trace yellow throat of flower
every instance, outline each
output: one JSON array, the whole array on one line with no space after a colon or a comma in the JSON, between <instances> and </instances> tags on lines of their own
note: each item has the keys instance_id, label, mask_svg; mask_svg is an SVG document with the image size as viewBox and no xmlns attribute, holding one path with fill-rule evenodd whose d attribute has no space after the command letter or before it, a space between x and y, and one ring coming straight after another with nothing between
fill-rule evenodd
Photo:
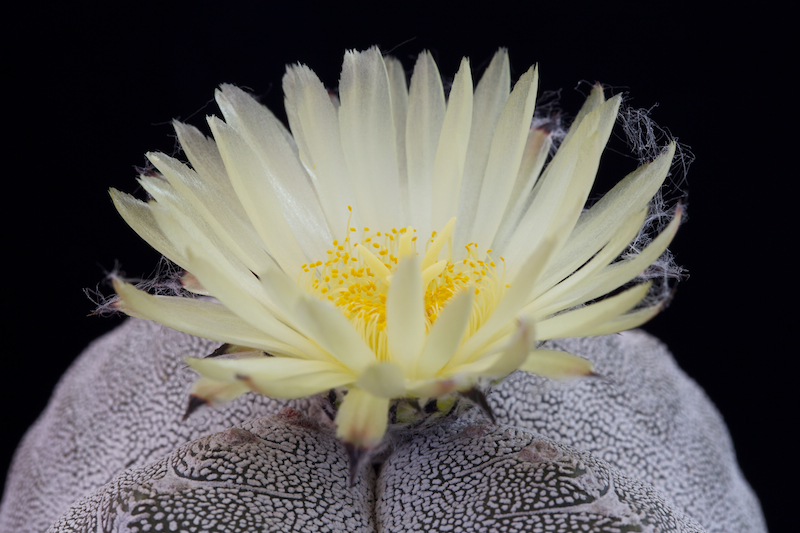
<instances>
[{"instance_id":1,"label":"yellow throat of flower","mask_svg":"<svg viewBox=\"0 0 800 533\"><path fill-rule=\"evenodd\" d=\"M451 237L455 222L453 217L440 232L433 231L426 243L424 252L420 252L416 230L411 227L378 232L364 226L359 241L353 241L358 230L348 224L348 235L343 242L334 239L325 259L302 265L299 284L318 297L332 301L351 322L381 361L391 361L386 338L386 301L391 280L401 257L423 254L421 265L424 295L426 330L434 323L442 308L461 290L473 290L475 294L469 327L465 333L465 339L478 329L491 314L509 285L504 283L504 269L500 274L487 249L482 255L476 243L466 245L463 259L454 260ZM447 259L437 260L445 244Z\"/></svg>"}]
</instances>

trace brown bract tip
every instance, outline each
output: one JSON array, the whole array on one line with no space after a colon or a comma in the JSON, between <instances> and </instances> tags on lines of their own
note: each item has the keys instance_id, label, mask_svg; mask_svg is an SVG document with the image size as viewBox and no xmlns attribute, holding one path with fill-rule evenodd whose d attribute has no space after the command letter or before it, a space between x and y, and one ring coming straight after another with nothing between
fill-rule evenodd
<instances>
[{"instance_id":1,"label":"brown bract tip","mask_svg":"<svg viewBox=\"0 0 800 533\"><path fill-rule=\"evenodd\" d=\"M476 388L473 388L466 391L459 392L460 395L471 401L479 407L483 413L491 422L491 423L496 425L496 419L488 402L484 393L480 390Z\"/></svg>"},{"instance_id":2,"label":"brown bract tip","mask_svg":"<svg viewBox=\"0 0 800 533\"><path fill-rule=\"evenodd\" d=\"M349 461L349 480L348 487L350 488L354 487L356 476L359 470L361 463L366 455L367 451L367 448L356 446L350 443L343 443L347 452Z\"/></svg>"},{"instance_id":3,"label":"brown bract tip","mask_svg":"<svg viewBox=\"0 0 800 533\"><path fill-rule=\"evenodd\" d=\"M200 407L204 405L208 405L209 403L207 400L196 395L190 395L188 404L185 412L183 416L182 421L186 421L189 416L193 413Z\"/></svg>"}]
</instances>

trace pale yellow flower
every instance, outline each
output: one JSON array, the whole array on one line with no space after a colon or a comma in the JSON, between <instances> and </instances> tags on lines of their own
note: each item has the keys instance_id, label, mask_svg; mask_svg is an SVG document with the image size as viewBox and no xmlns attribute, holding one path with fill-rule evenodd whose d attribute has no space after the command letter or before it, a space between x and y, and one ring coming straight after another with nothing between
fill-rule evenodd
<instances>
[{"instance_id":1,"label":"pale yellow flower","mask_svg":"<svg viewBox=\"0 0 800 533\"><path fill-rule=\"evenodd\" d=\"M591 363L571 354L535 348L537 340L606 334L638 326L658 312L659 305L637 309L650 287L646 282L602 299L635 278L663 253L678 227L679 216L641 252L618 260L641 229L651 200L667 175L675 149L671 144L659 158L633 172L586 212L582 212L618 111L620 97L605 100L601 87L594 88L555 155L545 167L552 142L546 132L531 128L538 78L536 67L523 74L511 92L508 57L504 50L498 52L474 90L468 60L463 60L447 97L431 54L421 53L408 88L401 65L373 49L345 54L337 101L308 67L290 66L283 82L290 130L246 93L226 84L215 95L225 120L208 117L214 141L184 123L174 125L191 167L161 153L147 155L160 174L139 179L153 199L146 203L112 189L113 200L125 220L158 251L188 271L187 287L214 299L153 296L121 281L114 282L123 312L234 346L235 357L188 360L202 376L193 392L213 402L226 401L250 390L273 397L296 398L337 389L346 392L336 415L338 437L359 449L375 446L386 432L390 401L406 398L430 399L467 391L485 378L498 379L518 369L558 379L591 373Z\"/></svg>"}]
</instances>

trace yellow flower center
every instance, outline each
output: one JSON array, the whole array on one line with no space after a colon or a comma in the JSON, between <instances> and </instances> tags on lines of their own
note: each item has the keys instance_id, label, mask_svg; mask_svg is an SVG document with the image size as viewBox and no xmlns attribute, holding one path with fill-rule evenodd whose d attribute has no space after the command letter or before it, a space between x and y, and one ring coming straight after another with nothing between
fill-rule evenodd
<instances>
[{"instance_id":1,"label":"yellow flower center","mask_svg":"<svg viewBox=\"0 0 800 533\"><path fill-rule=\"evenodd\" d=\"M400 257L408 253L419 255L416 230L411 227L393 228L387 231L375 231L366 226L362 229L359 240L354 240L358 230L348 225L348 235L343 242L334 240L326 258L303 265L298 282L310 292L335 304L356 328L380 360L388 360L386 338L386 301L391 278L396 269ZM441 236L435 230L426 242L423 256L432 247L441 250L444 244L448 244L447 260L439 261L434 256L431 265L422 264L422 275L425 286L424 298L426 330L435 322L441 311L459 290L473 290L475 295L467 337L479 328L493 311L508 286L504 281L504 272L498 273L496 265L490 255L492 249L480 254L476 243L466 245L462 260L454 260L450 235L453 227L450 223ZM435 249L431 255L439 255Z\"/></svg>"}]
</instances>

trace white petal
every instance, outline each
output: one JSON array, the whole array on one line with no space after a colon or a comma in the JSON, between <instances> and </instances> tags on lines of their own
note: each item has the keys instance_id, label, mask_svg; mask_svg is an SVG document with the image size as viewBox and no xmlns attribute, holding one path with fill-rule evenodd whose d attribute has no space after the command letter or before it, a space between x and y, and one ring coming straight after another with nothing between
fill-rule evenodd
<instances>
[{"instance_id":1,"label":"white petal","mask_svg":"<svg viewBox=\"0 0 800 533\"><path fill-rule=\"evenodd\" d=\"M271 305L269 300L261 295L267 295L263 289L256 292L248 289L226 276L218 268L218 263L196 256L190 251L189 257L193 271L204 287L229 309L243 320L271 336L295 347L304 358L328 361L332 358L297 330L290 317L282 313L276 302Z\"/></svg>"},{"instance_id":2,"label":"white petal","mask_svg":"<svg viewBox=\"0 0 800 533\"><path fill-rule=\"evenodd\" d=\"M495 235L511 198L511 193L516 180L534 112L538 81L538 72L534 66L519 79L507 101L496 128L491 147L474 222L471 240L489 248L493 242Z\"/></svg>"},{"instance_id":3,"label":"white petal","mask_svg":"<svg viewBox=\"0 0 800 533\"><path fill-rule=\"evenodd\" d=\"M217 187L215 181L206 179L176 160L163 154L151 153L147 157L165 177L178 195L185 199L224 245L251 270L255 271L259 269L259 265L271 260L264 250L259 237L230 186L226 188Z\"/></svg>"},{"instance_id":4,"label":"white petal","mask_svg":"<svg viewBox=\"0 0 800 533\"><path fill-rule=\"evenodd\" d=\"M305 295L297 303L294 317L297 324L306 335L313 340L328 353L355 372L363 372L366 367L376 361L375 355L360 336L356 329L334 305L326 301L320 301L311 296Z\"/></svg>"},{"instance_id":5,"label":"white petal","mask_svg":"<svg viewBox=\"0 0 800 533\"><path fill-rule=\"evenodd\" d=\"M130 195L111 188L109 191L116 208L127 224L141 237L156 250L170 260L184 268L188 268L188 261L184 256L167 237L159 227L148 204L136 199Z\"/></svg>"},{"instance_id":6,"label":"white petal","mask_svg":"<svg viewBox=\"0 0 800 533\"><path fill-rule=\"evenodd\" d=\"M245 393L249 392L250 388L244 383L239 381L233 382L216 380L205 377L201 377L194 382L190 391L190 395L198 397L214 406L218 406L233 400Z\"/></svg>"},{"instance_id":7,"label":"white petal","mask_svg":"<svg viewBox=\"0 0 800 533\"><path fill-rule=\"evenodd\" d=\"M492 341L493 337L511 322L527 302L536 281L554 251L553 242L545 241L530 256L523 264L517 276L512 282L494 311L485 323L466 341L461 346L447 365L446 369L469 362L482 353L482 348Z\"/></svg>"},{"instance_id":8,"label":"white petal","mask_svg":"<svg viewBox=\"0 0 800 533\"><path fill-rule=\"evenodd\" d=\"M345 224L348 215L347 206L355 205L355 200L350 179L341 146L338 112L331 100L330 95L314 72L304 65L288 67L283 80L287 116L299 149L299 155L312 179L332 234L339 240L343 240L347 235Z\"/></svg>"},{"instance_id":9,"label":"white petal","mask_svg":"<svg viewBox=\"0 0 800 533\"><path fill-rule=\"evenodd\" d=\"M601 271L586 279L573 290L571 294L560 300L561 308L556 307L555 311L591 300L613 291L642 273L650 265L664 252L674 237L680 224L681 218L681 212L679 208L670 224L653 241L638 254L607 266Z\"/></svg>"},{"instance_id":10,"label":"white petal","mask_svg":"<svg viewBox=\"0 0 800 533\"><path fill-rule=\"evenodd\" d=\"M556 350L540 349L532 350L519 369L548 378L561 381L588 375L593 371L594 366L592 362L588 360L570 353Z\"/></svg>"},{"instance_id":11,"label":"white petal","mask_svg":"<svg viewBox=\"0 0 800 533\"><path fill-rule=\"evenodd\" d=\"M282 342L247 323L222 305L203 300L180 297L154 296L138 290L132 285L114 280L114 287L122 302L121 310L130 315L158 322L166 326L183 332L221 342L243 345L273 353L296 357L304 357L295 345Z\"/></svg>"},{"instance_id":12,"label":"white petal","mask_svg":"<svg viewBox=\"0 0 800 533\"><path fill-rule=\"evenodd\" d=\"M503 252L507 260L509 275L513 276L524 253L542 239L554 239L557 251L562 248L579 217L595 179L600 158L614 124L621 98L614 97L597 108L584 119L570 142L561 146L536 186L533 200Z\"/></svg>"},{"instance_id":13,"label":"white petal","mask_svg":"<svg viewBox=\"0 0 800 533\"><path fill-rule=\"evenodd\" d=\"M246 290L254 294L261 294L260 287L254 275L227 247L214 233L197 212L166 182L157 178L142 176L139 180L143 187L159 201L150 203L150 210L160 229L186 259L184 267L190 271L195 270L188 250L193 250L195 255L205 258Z\"/></svg>"},{"instance_id":14,"label":"white petal","mask_svg":"<svg viewBox=\"0 0 800 533\"><path fill-rule=\"evenodd\" d=\"M388 56L384 60L389 81L389 86L392 110L392 116L395 128L396 149L399 181L400 187L401 214L404 221L410 220L409 216L411 212L408 185L408 173L406 157L406 119L408 111L409 94L405 70L401 62L394 57Z\"/></svg>"},{"instance_id":15,"label":"white petal","mask_svg":"<svg viewBox=\"0 0 800 533\"><path fill-rule=\"evenodd\" d=\"M552 143L550 134L542 129L534 128L529 133L519 170L510 197L509 202L494 241L499 244L507 242L517 225L524 211L533 199L532 192L535 185L547 160Z\"/></svg>"},{"instance_id":16,"label":"white petal","mask_svg":"<svg viewBox=\"0 0 800 533\"><path fill-rule=\"evenodd\" d=\"M380 398L360 389L351 389L344 398L338 410L335 422L337 426L337 437L345 442L360 448L370 448L380 443L386 431L388 420L389 399Z\"/></svg>"},{"instance_id":17,"label":"white petal","mask_svg":"<svg viewBox=\"0 0 800 533\"><path fill-rule=\"evenodd\" d=\"M540 339L549 339L588 336L594 327L604 323L631 309L644 298L652 283L644 283L627 290L619 294L596 303L574 310L565 312L550 318L537 322L537 333Z\"/></svg>"},{"instance_id":18,"label":"white petal","mask_svg":"<svg viewBox=\"0 0 800 533\"><path fill-rule=\"evenodd\" d=\"M486 71L481 78L475 90L473 100L472 125L459 198L458 213L458 222L455 233L454 247L460 249L472 240L468 232L472 225L471 221L477 208L494 132L510 92L510 70L507 49L500 49L495 55Z\"/></svg>"},{"instance_id":19,"label":"white petal","mask_svg":"<svg viewBox=\"0 0 800 533\"><path fill-rule=\"evenodd\" d=\"M661 186L668 173L675 149L675 144L671 143L663 154L649 164L641 166L627 176L579 218L576 226L562 250L552 264L548 267L548 271L541 281L541 287L548 288L563 279L564 272L572 272L589 260L619 229L631 215L645 208Z\"/></svg>"},{"instance_id":20,"label":"white petal","mask_svg":"<svg viewBox=\"0 0 800 533\"><path fill-rule=\"evenodd\" d=\"M418 58L411 80L409 92L408 114L406 128L406 150L411 222L425 237L431 233L431 182L434 164L445 114L445 98L440 75L430 52L423 52Z\"/></svg>"},{"instance_id":21,"label":"white petal","mask_svg":"<svg viewBox=\"0 0 800 533\"><path fill-rule=\"evenodd\" d=\"M175 121L173 125L182 148L200 179L195 181L182 172L178 176L199 200L204 203L230 234L244 241L253 239L254 229L241 204L231 183L215 141L206 137L195 127ZM247 252L257 260L262 257L252 250ZM179 185L165 175L177 190L182 190ZM221 210L219 206L226 206Z\"/></svg>"},{"instance_id":22,"label":"white petal","mask_svg":"<svg viewBox=\"0 0 800 533\"><path fill-rule=\"evenodd\" d=\"M215 141L207 137L199 130L193 126L176 121L172 123L182 148L193 168L202 178L204 187L214 190L219 196L219 201L229 205L235 205L239 204L238 200L227 176L226 170Z\"/></svg>"},{"instance_id":23,"label":"white petal","mask_svg":"<svg viewBox=\"0 0 800 533\"><path fill-rule=\"evenodd\" d=\"M279 269L270 266L261 277L265 291L278 308L288 319L294 328L313 341L328 354L356 372L360 372L369 365L375 362L375 356L346 317L331 302L319 300L300 289L292 279Z\"/></svg>"},{"instance_id":24,"label":"white petal","mask_svg":"<svg viewBox=\"0 0 800 533\"><path fill-rule=\"evenodd\" d=\"M399 201L400 193L395 132L388 78L384 62L378 49L374 47L364 52L349 51L345 55L340 82L340 97L339 120L342 148L350 175L360 219L364 224L381 228L404 227Z\"/></svg>"},{"instance_id":25,"label":"white petal","mask_svg":"<svg viewBox=\"0 0 800 533\"><path fill-rule=\"evenodd\" d=\"M209 117L209 124L220 149L227 171L237 195L270 254L286 272L299 272L300 265L308 261L297 239L283 213L280 199L275 193L266 170L254 152L241 137L229 126L215 117Z\"/></svg>"},{"instance_id":26,"label":"white petal","mask_svg":"<svg viewBox=\"0 0 800 533\"><path fill-rule=\"evenodd\" d=\"M634 213L618 230L611 240L584 265L578 270L537 298L537 294L547 289L542 287L542 282L538 283L533 296L535 298L525 309L526 314L539 318L543 318L561 310L581 304L592 298L585 298L587 291L587 286L592 286L595 275L615 260L638 234L647 214L648 210L644 209L638 213Z\"/></svg>"},{"instance_id":27,"label":"white petal","mask_svg":"<svg viewBox=\"0 0 800 533\"><path fill-rule=\"evenodd\" d=\"M562 146L568 143L576 132L583 120L587 115L595 110L606 101L604 95L604 90L601 84L598 83L593 86L588 97L575 117L566 135L561 144Z\"/></svg>"},{"instance_id":28,"label":"white petal","mask_svg":"<svg viewBox=\"0 0 800 533\"><path fill-rule=\"evenodd\" d=\"M535 337L532 322L525 319L520 319L515 332L511 340L500 353L486 354L475 360L462 365L449 367L448 372L455 375L484 377L503 377L517 370L526 359L535 344Z\"/></svg>"},{"instance_id":29,"label":"white petal","mask_svg":"<svg viewBox=\"0 0 800 533\"><path fill-rule=\"evenodd\" d=\"M175 165L177 161L171 164L176 170L175 176L170 176L165 170L161 170L175 189L190 197L194 197L205 206L222 229L220 238L236 241L236 244L227 244L251 269L265 261L273 261L264 250L257 233L236 194L230 181L221 156L214 140L203 135L197 128L175 121L173 125L183 150L188 158L196 174L176 171L183 165ZM236 252L237 245L242 252ZM189 199L194 204L196 199Z\"/></svg>"},{"instance_id":30,"label":"white petal","mask_svg":"<svg viewBox=\"0 0 800 533\"><path fill-rule=\"evenodd\" d=\"M608 320L593 327L589 328L582 332L582 336L598 336L616 333L637 327L649 321L662 310L664 304L663 302L656 305L613 317Z\"/></svg>"},{"instance_id":31,"label":"white petal","mask_svg":"<svg viewBox=\"0 0 800 533\"><path fill-rule=\"evenodd\" d=\"M461 343L469 323L474 295L473 290L462 290L457 293L445 306L431 327L426 339L425 346L417 363L416 376L421 379L433 376L447 363Z\"/></svg>"},{"instance_id":32,"label":"white petal","mask_svg":"<svg viewBox=\"0 0 800 533\"><path fill-rule=\"evenodd\" d=\"M415 256L400 258L399 263L391 281L386 302L386 316L388 347L393 362L402 368L406 375L411 376L415 365L422 351L425 341L425 327L424 288L422 284L422 276L419 259Z\"/></svg>"},{"instance_id":33,"label":"white petal","mask_svg":"<svg viewBox=\"0 0 800 533\"><path fill-rule=\"evenodd\" d=\"M432 174L432 198L436 199L432 207L431 228L437 230L458 214L458 206L461 186L471 129L473 109L473 90L470 66L468 60L464 57L450 91Z\"/></svg>"},{"instance_id":34,"label":"white petal","mask_svg":"<svg viewBox=\"0 0 800 533\"><path fill-rule=\"evenodd\" d=\"M219 381L241 382L247 385L250 389L266 396L282 398L299 398L309 396L352 383L355 379L355 375L336 363L295 359L280 357L258 357L260 358L228 359L207 358L203 359L185 358L186 362L194 369L203 375Z\"/></svg>"},{"instance_id":35,"label":"white petal","mask_svg":"<svg viewBox=\"0 0 800 533\"><path fill-rule=\"evenodd\" d=\"M393 363L387 362L379 362L371 365L365 369L354 385L358 388L364 390L377 397L391 399L402 398L405 394L405 379L403 371L400 367Z\"/></svg>"},{"instance_id":36,"label":"white petal","mask_svg":"<svg viewBox=\"0 0 800 533\"><path fill-rule=\"evenodd\" d=\"M300 162L293 141L283 125L268 109L242 90L230 85L223 85L216 93L216 98L227 123L237 131L251 147L261 163L283 210L283 214L308 257L317 257L326 252L332 238L310 179Z\"/></svg>"},{"instance_id":37,"label":"white petal","mask_svg":"<svg viewBox=\"0 0 800 533\"><path fill-rule=\"evenodd\" d=\"M547 160L550 148L552 147L552 139L550 133L544 129L538 127L536 128L531 128L528 135L518 173L511 196L512 200L523 200L532 190Z\"/></svg>"}]
</instances>

